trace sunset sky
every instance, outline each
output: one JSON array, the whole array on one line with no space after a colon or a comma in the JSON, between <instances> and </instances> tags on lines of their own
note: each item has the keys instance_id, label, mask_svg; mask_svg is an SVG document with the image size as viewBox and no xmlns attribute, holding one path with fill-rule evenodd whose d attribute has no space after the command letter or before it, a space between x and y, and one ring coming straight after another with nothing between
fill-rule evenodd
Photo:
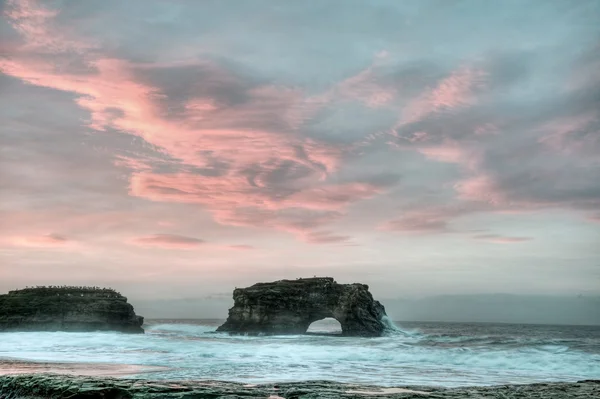
<instances>
[{"instance_id":1,"label":"sunset sky","mask_svg":"<svg viewBox=\"0 0 600 399\"><path fill-rule=\"evenodd\" d=\"M311 1L111 0L0 0L0 293L30 284L77 284L111 286L134 298L230 297L232 288L275 279L330 275L340 282L365 282L378 297L468 293L501 293L559 295L600 294L600 1L315 0Z\"/></svg>"}]
</instances>

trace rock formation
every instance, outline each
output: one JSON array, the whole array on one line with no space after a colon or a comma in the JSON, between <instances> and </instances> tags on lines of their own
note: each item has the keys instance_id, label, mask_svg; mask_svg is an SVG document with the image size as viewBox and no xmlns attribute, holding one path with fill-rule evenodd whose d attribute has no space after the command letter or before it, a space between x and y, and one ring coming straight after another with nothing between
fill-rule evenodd
<instances>
[{"instance_id":1,"label":"rock formation","mask_svg":"<svg viewBox=\"0 0 600 399\"><path fill-rule=\"evenodd\" d=\"M130 333L143 333L143 317L136 315L132 306L127 302L127 298L113 290L107 289L84 287L38 287L11 291L5 295L0 295L0 332L19 331L70 331L74 332L101 331L116 331Z\"/></svg>"},{"instance_id":2,"label":"rock formation","mask_svg":"<svg viewBox=\"0 0 600 399\"><path fill-rule=\"evenodd\" d=\"M146 381L141 379L105 378L44 374L0 376L0 398L13 399L19 398L26 399L186 399L216 398L241 399L267 398L308 399L460 399L468 398L489 399L511 398L516 399L588 399L600 397L600 380L586 380L577 382L541 383L525 385L512 385L447 388L420 386L392 387L382 387L370 385L348 384L324 381L284 382L276 384L252 384L218 381Z\"/></svg>"},{"instance_id":3,"label":"rock formation","mask_svg":"<svg viewBox=\"0 0 600 399\"><path fill-rule=\"evenodd\" d=\"M381 336L386 328L383 319L386 315L384 306L374 300L366 284L339 284L329 277L284 280L267 283L259 283L247 288L236 288L233 293L234 305L229 311L228 320L216 330L222 332L256 334L304 334L312 322L330 317L335 319L340 323L343 336Z\"/></svg>"}]
</instances>

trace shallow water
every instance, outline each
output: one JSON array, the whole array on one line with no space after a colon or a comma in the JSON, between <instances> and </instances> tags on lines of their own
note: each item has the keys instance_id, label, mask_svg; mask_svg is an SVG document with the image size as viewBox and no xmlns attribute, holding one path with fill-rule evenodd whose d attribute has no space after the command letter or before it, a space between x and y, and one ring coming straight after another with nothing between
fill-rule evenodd
<instances>
[{"instance_id":1,"label":"shallow water","mask_svg":"<svg viewBox=\"0 0 600 399\"><path fill-rule=\"evenodd\" d=\"M397 323L400 327L381 338L360 338L308 335L259 337L233 336L214 333L221 320L156 320L145 323L146 335L132 335L113 333L65 333L59 332L1 333L0 357L39 361L109 363L166 366L169 370L139 375L142 379L213 379L254 383L325 379L344 382L369 383L387 386L412 384L446 386L484 385L546 381L572 381L589 378L600 378L600 327L572 326L541 326L498 324L435 323ZM336 323L323 322L312 331L334 332L340 326Z\"/></svg>"}]
</instances>

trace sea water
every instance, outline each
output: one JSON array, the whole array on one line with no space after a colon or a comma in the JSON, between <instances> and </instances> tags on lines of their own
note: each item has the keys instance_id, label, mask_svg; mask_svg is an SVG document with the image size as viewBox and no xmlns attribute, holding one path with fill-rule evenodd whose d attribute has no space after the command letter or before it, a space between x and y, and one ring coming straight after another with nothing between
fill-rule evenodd
<instances>
[{"instance_id":1,"label":"sea water","mask_svg":"<svg viewBox=\"0 0 600 399\"><path fill-rule=\"evenodd\" d=\"M88 333L39 332L17 333L0 333L0 357L36 361L111 363L167 367L161 371L141 374L137 378L185 380L207 379L259 383L310 380L326 380L383 385L416 385L456 386L565 381L600 378L600 326L554 326L499 324L437 323L396 323L397 327L390 323L390 329L384 337L370 338L312 335L272 336L233 336L214 332L221 320L152 320L145 323L146 335L132 335L106 332ZM339 328L339 324L324 322L314 330L333 333Z\"/></svg>"}]
</instances>

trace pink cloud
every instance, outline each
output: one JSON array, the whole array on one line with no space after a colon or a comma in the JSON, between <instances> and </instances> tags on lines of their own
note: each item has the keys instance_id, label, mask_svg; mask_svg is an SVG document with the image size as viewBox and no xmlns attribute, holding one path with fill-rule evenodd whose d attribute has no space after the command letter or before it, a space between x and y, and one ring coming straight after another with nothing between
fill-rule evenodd
<instances>
[{"instance_id":1,"label":"pink cloud","mask_svg":"<svg viewBox=\"0 0 600 399\"><path fill-rule=\"evenodd\" d=\"M307 241L306 237L315 229L321 228L326 225L340 219L344 214L332 211L320 211L298 208L289 208L278 210L272 210L257 208L238 208L233 210L224 210L216 213L215 218L218 222L227 225L257 228L266 228L278 230L294 234L302 240Z\"/></svg>"},{"instance_id":2,"label":"pink cloud","mask_svg":"<svg viewBox=\"0 0 600 399\"><path fill-rule=\"evenodd\" d=\"M442 233L448 231L448 220L440 216L422 215L412 215L404 217L387 222L382 228L385 230L400 232L420 234L433 233Z\"/></svg>"},{"instance_id":3,"label":"pink cloud","mask_svg":"<svg viewBox=\"0 0 600 399\"><path fill-rule=\"evenodd\" d=\"M125 229L130 228L138 230L140 229L153 228L159 225L160 220L153 219L154 213L148 214L143 208L138 209L119 211L110 211L91 213L76 207L65 206L53 208L51 212L44 210L31 210L4 212L0 212L0 220L25 232L29 229L40 231L49 231L59 224L67 236L93 236L101 234L107 234L114 236ZM24 233L19 235L28 236Z\"/></svg>"},{"instance_id":4,"label":"pink cloud","mask_svg":"<svg viewBox=\"0 0 600 399\"><path fill-rule=\"evenodd\" d=\"M432 107L437 110L442 109L449 109L471 105L475 102L475 95L474 90L481 87L485 73L480 70L472 68L462 68L453 72L450 76L443 80L432 92L430 98Z\"/></svg>"},{"instance_id":5,"label":"pink cloud","mask_svg":"<svg viewBox=\"0 0 600 399\"><path fill-rule=\"evenodd\" d=\"M473 143L461 142L452 139L446 138L440 143L435 141L427 132L419 131L410 134L410 136L400 136L393 130L392 135L398 139L389 143L392 146L403 150L416 151L422 154L428 159L439 162L457 164L461 165L470 170L476 170L478 164L482 158L481 151L474 147Z\"/></svg>"},{"instance_id":6,"label":"pink cloud","mask_svg":"<svg viewBox=\"0 0 600 399\"><path fill-rule=\"evenodd\" d=\"M5 240L9 245L19 247L46 248L66 248L72 246L73 242L66 237L62 235L54 233L41 235L30 235L10 237L6 238Z\"/></svg>"},{"instance_id":7,"label":"pink cloud","mask_svg":"<svg viewBox=\"0 0 600 399\"><path fill-rule=\"evenodd\" d=\"M5 7L4 15L11 23L14 29L22 35L26 42L23 50L28 51L35 51L45 53L51 53L71 51L82 51L92 47L91 45L82 41L75 39L65 31L65 26L58 27L54 23L54 19L58 14L57 10L48 9L39 2L35 0L8 0Z\"/></svg>"},{"instance_id":8,"label":"pink cloud","mask_svg":"<svg viewBox=\"0 0 600 399\"><path fill-rule=\"evenodd\" d=\"M482 235L477 235L473 237L474 239L487 242L501 244L507 244L520 243L532 240L532 237L518 237L504 236L493 234L480 234Z\"/></svg>"},{"instance_id":9,"label":"pink cloud","mask_svg":"<svg viewBox=\"0 0 600 399\"><path fill-rule=\"evenodd\" d=\"M465 179L457 183L454 187L458 194L459 198L464 200L481 202L493 205L500 205L508 203L506 197L498 187L494 179L489 175L481 173L479 174Z\"/></svg>"},{"instance_id":10,"label":"pink cloud","mask_svg":"<svg viewBox=\"0 0 600 399\"><path fill-rule=\"evenodd\" d=\"M597 214L589 215L587 219L593 222L600 223L600 213Z\"/></svg>"},{"instance_id":11,"label":"pink cloud","mask_svg":"<svg viewBox=\"0 0 600 399\"><path fill-rule=\"evenodd\" d=\"M560 172L550 169L519 175L513 179L532 182L531 189L526 185L517 184L514 188L506 180L502 186L492 174L483 172L476 172L473 176L463 179L454 185L458 200L467 201L476 209L505 214L520 214L534 212L549 208L559 208L585 210L598 208L598 201L594 199L580 199L575 196L571 198L545 198L541 195L537 195L535 191L538 187L540 181L548 181L558 187L561 176ZM564 180L564 187L569 188L568 180Z\"/></svg>"},{"instance_id":12,"label":"pink cloud","mask_svg":"<svg viewBox=\"0 0 600 399\"><path fill-rule=\"evenodd\" d=\"M593 124L600 119L600 115L597 111L573 116L560 118L548 123L546 123L539 127L538 131L545 135L537 141L556 152L568 155L582 155L587 152L589 148L595 148L600 144L598 127L592 128ZM592 154L597 155L596 150Z\"/></svg>"},{"instance_id":13,"label":"pink cloud","mask_svg":"<svg viewBox=\"0 0 600 399\"><path fill-rule=\"evenodd\" d=\"M197 238L170 234L157 234L148 236L138 237L131 240L132 244L148 247L154 247L172 249L193 249L205 243L205 241Z\"/></svg>"},{"instance_id":14,"label":"pink cloud","mask_svg":"<svg viewBox=\"0 0 600 399\"><path fill-rule=\"evenodd\" d=\"M42 57L36 55L44 40L60 30L52 23L56 12L35 6L34 2L13 2L16 8L10 13L10 21L22 35L26 43L22 50L0 61L0 71L31 84L73 93L77 96L76 103L90 113L89 127L100 132L110 128L140 137L163 154L169 161L128 156L116 156L115 166L131 171L129 194L155 201L195 203L206 207L220 223L240 223L235 211L239 207L253 208L261 216L261 211L274 212L286 209L340 210L354 202L372 197L382 192L382 188L372 184L352 183L337 185L324 184L323 180L339 167L344 148L289 133L298 129L327 101L316 98L306 98L300 90L270 86L258 86L247 91L248 101L242 104L225 107L214 99L203 97L193 98L184 102L182 118L167 118L168 113L159 100L165 96L160 89L140 81L135 72L139 69L160 68L164 66L137 65L118 59L103 57L98 51L84 52L89 47L83 41L63 40L63 47L47 45L46 50L57 54L72 49L92 68L89 72L73 74ZM289 163L305 170L304 176L288 179L284 185L269 181L269 176ZM235 84L236 77L210 61L198 63L218 77L220 83ZM216 160L227 168L217 177L203 176L185 171L210 168ZM168 174L151 173L152 164L164 163L181 172ZM263 224L286 230L301 230L280 221L278 216ZM344 87L359 85L362 78L358 77ZM257 170L257 175L250 179L247 170ZM283 121L281 125L273 124L274 119Z\"/></svg>"},{"instance_id":15,"label":"pink cloud","mask_svg":"<svg viewBox=\"0 0 600 399\"><path fill-rule=\"evenodd\" d=\"M389 53L386 51L381 51L374 55L373 61L368 67L334 85L328 90L323 93L317 94L306 98L302 101L306 109L311 111L305 114L312 116L321 108L337 103L351 101L357 101L371 108L389 107L397 97L397 89L389 85L381 84L379 72L380 68L386 64Z\"/></svg>"},{"instance_id":16,"label":"pink cloud","mask_svg":"<svg viewBox=\"0 0 600 399\"><path fill-rule=\"evenodd\" d=\"M468 213L471 209L461 206L455 206L453 207L419 207L405 211L402 216L398 218L385 223L380 229L384 230L416 234L437 233L444 233L452 231L449 224L452 219Z\"/></svg>"},{"instance_id":17,"label":"pink cloud","mask_svg":"<svg viewBox=\"0 0 600 399\"><path fill-rule=\"evenodd\" d=\"M388 85L383 85L377 81L377 68L381 62L385 57L377 57L372 65L353 76L343 81L336 86L331 93L332 96L340 97L344 99L350 99L359 101L372 108L377 108L385 106L391 103L398 96L397 89Z\"/></svg>"},{"instance_id":18,"label":"pink cloud","mask_svg":"<svg viewBox=\"0 0 600 399\"><path fill-rule=\"evenodd\" d=\"M345 243L350 241L351 237L346 235L341 235L328 231L313 231L306 233L303 237L306 242L318 244L326 244Z\"/></svg>"},{"instance_id":19,"label":"pink cloud","mask_svg":"<svg viewBox=\"0 0 600 399\"><path fill-rule=\"evenodd\" d=\"M361 200L370 198L385 191L384 188L375 184L365 183L349 183L337 185L327 185L319 187L313 187L299 192L285 199L282 204L288 207L298 207L311 209L338 210L350 204Z\"/></svg>"},{"instance_id":20,"label":"pink cloud","mask_svg":"<svg viewBox=\"0 0 600 399\"><path fill-rule=\"evenodd\" d=\"M486 74L482 70L469 67L463 67L456 70L443 80L434 88L425 90L421 95L409 101L402 111L402 116L399 121L397 127L419 121L428 115L435 112L450 111L459 108L470 106L476 103L476 91L481 88Z\"/></svg>"},{"instance_id":21,"label":"pink cloud","mask_svg":"<svg viewBox=\"0 0 600 399\"><path fill-rule=\"evenodd\" d=\"M331 215L340 216L339 212L349 205L358 201L370 198L384 191L382 186L369 183L351 183L335 185L325 184L286 194L289 190L284 187L280 189L270 189L247 184L247 179L240 176L210 177L187 174L166 175L162 174L134 173L131 180L131 194L156 201L180 202L201 204L212 212L215 220L221 224L254 227L268 227L293 233L302 236L308 231L331 221Z\"/></svg>"},{"instance_id":22,"label":"pink cloud","mask_svg":"<svg viewBox=\"0 0 600 399\"><path fill-rule=\"evenodd\" d=\"M193 237L171 234L155 234L146 236L132 238L127 242L133 245L151 248L180 250L191 250L200 248L211 251L227 251L231 250L240 251L247 251L256 249L253 246L240 244L236 245L227 245L215 243L209 243L201 239Z\"/></svg>"},{"instance_id":23,"label":"pink cloud","mask_svg":"<svg viewBox=\"0 0 600 399\"><path fill-rule=\"evenodd\" d=\"M240 250L244 251L249 250L254 250L255 248L254 246L248 245L230 245L226 247L232 249L236 250Z\"/></svg>"},{"instance_id":24,"label":"pink cloud","mask_svg":"<svg viewBox=\"0 0 600 399\"><path fill-rule=\"evenodd\" d=\"M429 159L439 162L457 164L462 166L467 170L476 172L481 161L481 152L465 143L459 143L453 140L446 140L440 144L422 144L415 147L417 151L424 155Z\"/></svg>"},{"instance_id":25,"label":"pink cloud","mask_svg":"<svg viewBox=\"0 0 600 399\"><path fill-rule=\"evenodd\" d=\"M451 163L455 163L457 164L463 162L465 159L465 154L462 148L458 146L433 146L420 148L417 150L428 158L440 162Z\"/></svg>"},{"instance_id":26,"label":"pink cloud","mask_svg":"<svg viewBox=\"0 0 600 399\"><path fill-rule=\"evenodd\" d=\"M86 76L69 74L55 69L54 65L44 61L16 57L0 61L0 71L35 85L53 88L78 94L77 104L90 112L90 127L100 131L110 127L138 136L183 164L202 168L207 166L206 150L210 149L212 158L218 158L230 164L233 169L244 169L247 165L270 163L274 160L295 162L313 170L316 175L322 177L336 168L341 154L340 149L310 139L288 136L280 132L256 129L237 129L218 127L219 121L227 121L231 125L243 125L250 120L268 125L275 116L289 112L296 113L295 103L301 103L297 92L269 87L255 89L248 94L253 100L239 107L215 111L215 106L201 106L188 104L189 118L177 121L162 118L164 112L154 100L161 95L160 90L137 82L134 75L135 65L116 59L98 58L88 61L96 70ZM211 124L217 128L200 128L195 126L198 118L207 118L212 114ZM297 115L289 121L290 126L299 123ZM116 115L114 109L120 110L122 114ZM142 166L134 165L129 159L128 166Z\"/></svg>"},{"instance_id":27,"label":"pink cloud","mask_svg":"<svg viewBox=\"0 0 600 399\"><path fill-rule=\"evenodd\" d=\"M152 167L150 160L146 159L142 159L139 157L132 157L128 156L116 155L114 161L114 165L123 168L138 172L145 171L151 171ZM155 163L156 161L152 162Z\"/></svg>"}]
</instances>

